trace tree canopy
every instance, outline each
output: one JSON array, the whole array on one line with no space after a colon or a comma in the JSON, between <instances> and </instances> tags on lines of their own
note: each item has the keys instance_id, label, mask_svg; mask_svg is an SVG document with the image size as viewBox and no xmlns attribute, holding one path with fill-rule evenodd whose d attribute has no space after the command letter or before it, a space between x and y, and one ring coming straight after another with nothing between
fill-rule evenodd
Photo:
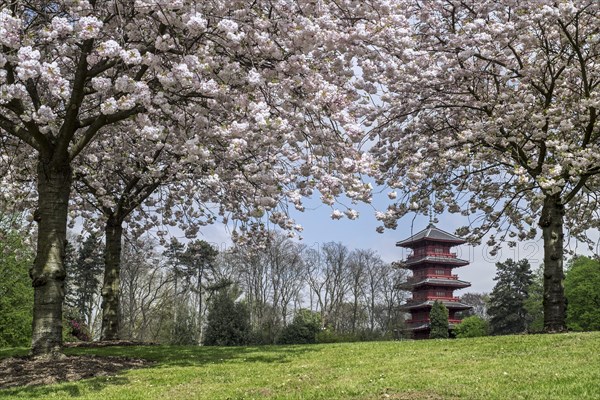
<instances>
[{"instance_id":1,"label":"tree canopy","mask_svg":"<svg viewBox=\"0 0 600 400\"><path fill-rule=\"evenodd\" d=\"M36 1L4 3L0 12L0 109L0 143L9 156L3 155L0 162L9 175L3 176L3 190L24 191L16 182L20 180L37 193L34 218L38 225L37 254L31 276L35 292L32 352L36 355L60 355L66 228L72 182L80 178L99 195L100 206L110 208L114 197L99 174L85 173L81 165L107 173L121 173L108 165L130 156L131 165L152 185L171 164L152 164L152 155L176 149L197 167L184 169L177 178L197 177L206 189L196 196L205 201L211 193L224 193L217 213L227 219L227 210L235 210L232 217L247 223L252 215L261 216L269 211L270 222L290 230L296 226L286 213L275 209L283 197L302 210L302 197L318 189L325 203L333 205L342 191L355 200L370 198L370 189L354 173L370 169L370 161L352 148L360 133L345 106L357 97L347 89L354 72L341 54L351 42L349 15L334 2L319 4L282 1L257 1L250 4L233 0L213 2L113 1ZM119 145L138 141L149 143L143 156ZM359 16L373 11L369 7L356 7L351 11ZM120 199L126 203L133 200L129 195ZM138 168L141 161L149 168Z\"/></svg>"},{"instance_id":2,"label":"tree canopy","mask_svg":"<svg viewBox=\"0 0 600 400\"><path fill-rule=\"evenodd\" d=\"M290 231L301 229L287 212L287 204L304 211L303 198L318 193L322 202L332 208L331 218L357 218L357 211L337 200L343 194L353 202L370 201L372 188L360 175L371 174L379 184L388 184L393 205L376 216L390 229L408 212L450 211L463 214L469 221L456 232L479 244L486 235L493 249L506 239L510 245L535 236L540 227L544 240L544 323L547 331L565 330L563 252L565 231L585 242L588 228L598 228L600 157L599 105L600 3L594 0L552 1L458 1L371 0L358 2L266 0L247 2L224 0L206 2L149 0L34 1L3 3L0 12L0 134L1 202L19 199L32 208L38 232L35 262L31 272L34 293L33 355L60 355L67 215L104 225L107 244L105 280L107 337L114 338L118 301L120 241L124 224L135 230L177 224L192 238L203 224L218 220L240 222L232 237L239 242L261 234L268 223Z\"/></svg>"},{"instance_id":3,"label":"tree canopy","mask_svg":"<svg viewBox=\"0 0 600 400\"><path fill-rule=\"evenodd\" d=\"M597 39L600 22L600 3L594 0L556 1L417 1L394 1L393 19L372 37L364 51L370 55L357 60L364 74L358 83L375 101L365 101L362 106L373 110L367 119L372 125L373 153L380 166L376 176L379 183L386 183L394 190L389 195L397 201L378 217L386 227L395 228L398 218L412 211L427 213L431 206L437 213L446 210L463 215L468 222L456 232L478 244L488 232L488 244L494 248L503 240L514 246L517 241L534 238L540 227L544 240L544 306L545 328L550 331L565 330L565 309L563 287L563 239L565 230L580 240L586 240L586 229L599 227L598 205L600 162L600 134L598 119L600 92L600 43Z\"/></svg>"}]
</instances>

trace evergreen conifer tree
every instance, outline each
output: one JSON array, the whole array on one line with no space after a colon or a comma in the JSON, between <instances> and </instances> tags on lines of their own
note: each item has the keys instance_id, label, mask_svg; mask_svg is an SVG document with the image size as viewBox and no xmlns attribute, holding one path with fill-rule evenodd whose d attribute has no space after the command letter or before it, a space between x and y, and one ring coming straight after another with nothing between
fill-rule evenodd
<instances>
[{"instance_id":1,"label":"evergreen conifer tree","mask_svg":"<svg viewBox=\"0 0 600 400\"><path fill-rule=\"evenodd\" d=\"M431 339L444 338L448 338L449 336L448 310L443 303L436 300L433 305L430 314L430 328L431 326L430 337Z\"/></svg>"},{"instance_id":2,"label":"evergreen conifer tree","mask_svg":"<svg viewBox=\"0 0 600 400\"><path fill-rule=\"evenodd\" d=\"M526 331L531 318L526 307L526 301L529 297L529 291L530 287L533 282L533 274L528 260L521 260L516 262L511 259L507 259L504 263L496 263L497 271L495 279L496 284L490 296L490 305L488 309L488 313L490 317L490 326L492 334L506 334L517 333Z\"/></svg>"}]
</instances>

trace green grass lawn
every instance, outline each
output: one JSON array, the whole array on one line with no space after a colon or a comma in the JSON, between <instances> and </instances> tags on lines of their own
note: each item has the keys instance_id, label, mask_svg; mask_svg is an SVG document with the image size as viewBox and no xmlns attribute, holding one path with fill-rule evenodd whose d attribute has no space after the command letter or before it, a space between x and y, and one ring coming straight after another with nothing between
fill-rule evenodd
<instances>
[{"instance_id":1,"label":"green grass lawn","mask_svg":"<svg viewBox=\"0 0 600 400\"><path fill-rule=\"evenodd\" d=\"M600 332L553 335L528 335L449 340L355 343L318 345L227 348L157 346L138 347L82 348L67 349L67 354L121 355L156 360L156 364L149 368L127 371L116 376L88 379L83 381L46 386L0 390L0 398L53 399L159 399L163 400L188 399L425 399L600 399ZM0 350L0 358L15 354L15 350Z\"/></svg>"}]
</instances>

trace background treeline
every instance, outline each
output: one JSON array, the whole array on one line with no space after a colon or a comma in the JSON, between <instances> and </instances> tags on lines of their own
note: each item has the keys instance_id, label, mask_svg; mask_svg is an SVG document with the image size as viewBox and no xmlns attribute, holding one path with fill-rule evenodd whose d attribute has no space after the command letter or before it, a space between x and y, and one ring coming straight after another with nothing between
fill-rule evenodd
<instances>
[{"instance_id":1,"label":"background treeline","mask_svg":"<svg viewBox=\"0 0 600 400\"><path fill-rule=\"evenodd\" d=\"M150 237L127 237L123 244L121 277L120 338L126 340L182 344L209 344L222 345L323 342L394 339L402 336L406 315L398 309L410 294L398 289L397 284L407 279L405 270L394 268L372 250L351 250L341 243L331 242L316 246L306 246L281 235L275 236L261 249L240 247L221 250L201 240L184 244L173 240L166 248L160 246ZM474 307L463 314L463 323L454 331L458 337L480 336L490 334L534 333L543 330L542 283L542 266L533 272L528 260L497 262L496 284L491 293L463 293L462 301ZM103 264L103 242L96 234L70 236L66 251L67 276L65 283L64 340L94 340L99 338ZM28 345L31 339L31 312L32 290L28 271L33 261L32 245L26 241L27 233L13 223L0 221L0 272L4 278L0 282L0 347ZM586 257L575 257L569 261L565 279L568 325L570 330L600 330L600 261Z\"/></svg>"},{"instance_id":2,"label":"background treeline","mask_svg":"<svg viewBox=\"0 0 600 400\"><path fill-rule=\"evenodd\" d=\"M148 236L126 239L123 245L121 279L120 339L181 344L198 344L212 340L217 344L270 344L296 340L292 328L296 327L300 330L317 325L321 341L370 340L398 337L403 327L404 315L399 308L409 294L397 288L397 284L406 278L406 272L392 267L371 250L351 250L340 243L331 242L318 246L308 247L277 233L263 248L233 248L222 251L204 241L194 241L183 244L173 240L165 250ZM95 339L99 338L101 289L103 265L101 241L94 235L72 238L67 250L66 309L66 339ZM224 338L215 340L215 323L222 331L233 330L241 337L229 342ZM239 322L243 327L231 327Z\"/></svg>"}]
</instances>

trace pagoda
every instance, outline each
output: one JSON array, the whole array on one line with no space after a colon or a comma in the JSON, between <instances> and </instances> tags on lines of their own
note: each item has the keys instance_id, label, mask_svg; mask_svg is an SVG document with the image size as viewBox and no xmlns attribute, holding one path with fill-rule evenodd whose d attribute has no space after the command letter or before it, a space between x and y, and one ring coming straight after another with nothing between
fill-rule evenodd
<instances>
[{"instance_id":1,"label":"pagoda","mask_svg":"<svg viewBox=\"0 0 600 400\"><path fill-rule=\"evenodd\" d=\"M400 284L400 288L412 291L412 298L401 309L411 313L411 318L406 320L407 328L415 339L422 339L429 338L430 326L430 313L433 303L437 300L443 303L449 311L449 326L452 330L460 321L456 316L456 312L472 308L468 305L461 303L460 298L454 296L453 291L471 286L469 282L459 280L457 275L452 274L453 268L465 266L470 262L458 258L456 254L451 252L452 247L466 243L464 240L437 228L430 223L427 228L404 240L397 242L397 246L411 249L412 253L399 265L403 268L410 269L414 275L404 283Z\"/></svg>"}]
</instances>

